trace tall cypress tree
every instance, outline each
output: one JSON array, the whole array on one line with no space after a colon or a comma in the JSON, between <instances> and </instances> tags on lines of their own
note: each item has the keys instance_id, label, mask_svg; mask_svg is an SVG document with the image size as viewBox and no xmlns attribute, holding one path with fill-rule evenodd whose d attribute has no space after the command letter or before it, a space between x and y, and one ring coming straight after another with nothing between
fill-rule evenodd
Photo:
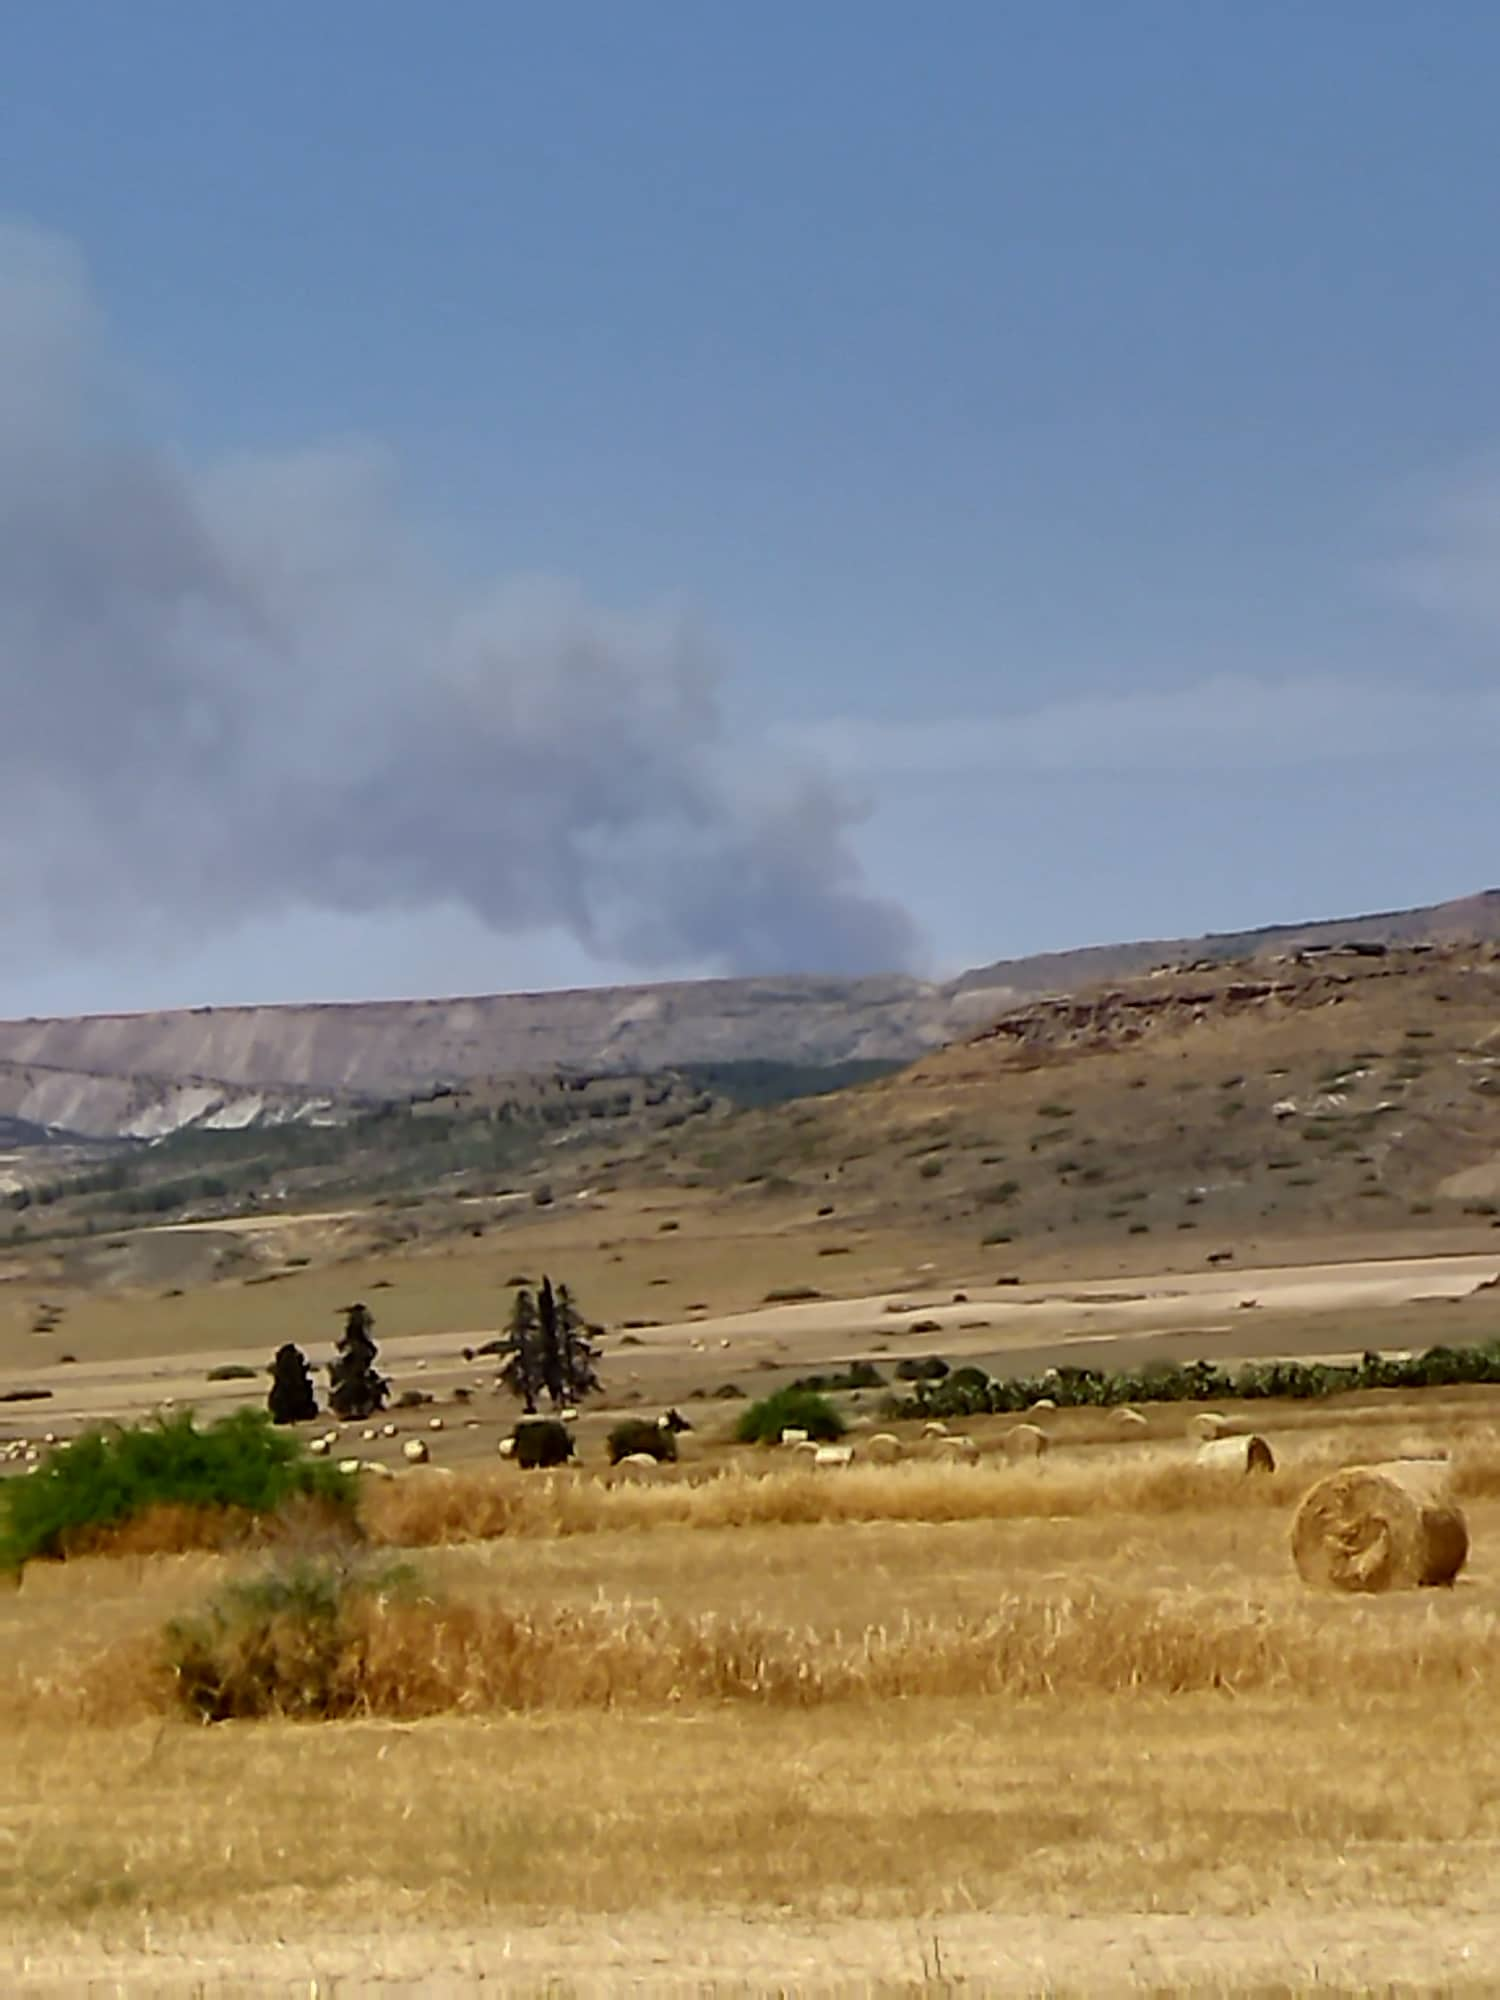
<instances>
[{"instance_id":1,"label":"tall cypress tree","mask_svg":"<svg viewBox=\"0 0 1500 2000\"><path fill-rule=\"evenodd\" d=\"M535 1414L537 1397L544 1385L542 1365L541 1332L536 1301L527 1287L516 1289L506 1332L496 1346L504 1358L499 1373L503 1385L521 1401L526 1414Z\"/></svg>"},{"instance_id":2,"label":"tall cypress tree","mask_svg":"<svg viewBox=\"0 0 1500 2000\"><path fill-rule=\"evenodd\" d=\"M277 1349L270 1371L272 1378L267 1400L272 1423L281 1425L310 1420L317 1416L318 1408L313 1380L305 1355L296 1344L287 1341Z\"/></svg>"},{"instance_id":3,"label":"tall cypress tree","mask_svg":"<svg viewBox=\"0 0 1500 2000\"><path fill-rule=\"evenodd\" d=\"M591 1393L598 1393L602 1386L595 1365L599 1351L594 1336L599 1330L585 1323L568 1286L564 1282L556 1288L555 1315L563 1381L568 1401L576 1403Z\"/></svg>"},{"instance_id":4,"label":"tall cypress tree","mask_svg":"<svg viewBox=\"0 0 1500 2000\"><path fill-rule=\"evenodd\" d=\"M338 1341L335 1359L330 1365L330 1404L335 1413L347 1420L367 1417L384 1408L389 1392L389 1382L375 1370L376 1344L373 1338L374 1317L363 1303L356 1303L345 1309L345 1325Z\"/></svg>"}]
</instances>

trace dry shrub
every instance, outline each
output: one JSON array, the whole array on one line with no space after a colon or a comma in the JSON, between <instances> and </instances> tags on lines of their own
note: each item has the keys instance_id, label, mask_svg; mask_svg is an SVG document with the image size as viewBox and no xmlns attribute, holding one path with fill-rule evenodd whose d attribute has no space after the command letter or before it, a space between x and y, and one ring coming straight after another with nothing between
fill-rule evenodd
<instances>
[{"instance_id":1,"label":"dry shrub","mask_svg":"<svg viewBox=\"0 0 1500 2000\"><path fill-rule=\"evenodd\" d=\"M1305 1496L1292 1525L1292 1551L1299 1574L1307 1584L1363 1593L1451 1584L1467 1558L1469 1542L1466 1522L1453 1492L1447 1461L1413 1460L1344 1469L1319 1481Z\"/></svg>"},{"instance_id":2,"label":"dry shrub","mask_svg":"<svg viewBox=\"0 0 1500 2000\"><path fill-rule=\"evenodd\" d=\"M1280 1508L1296 1498L1307 1478L1278 1471L1249 1484L1218 1468L1202 1467L1187 1457L1102 1464L1012 1463L957 1465L933 1459L882 1465L855 1463L836 1482L780 1463L764 1472L736 1469L707 1478L652 1486L613 1486L575 1477L518 1479L479 1474L435 1482L398 1481L362 1495L362 1519L372 1539L387 1545L413 1547L515 1535L541 1537L660 1528L712 1529L849 1522L904 1521L940 1524L968 1520L1075 1517L1098 1512L1156 1515L1248 1505Z\"/></svg>"},{"instance_id":3,"label":"dry shrub","mask_svg":"<svg viewBox=\"0 0 1500 2000\"><path fill-rule=\"evenodd\" d=\"M96 1706L74 1694L74 1711L82 1720L97 1714L97 1697L106 1687L117 1710L146 1704L163 1711L184 1707L202 1719L403 1717L751 1701L787 1707L924 1697L1045 1697L1139 1692L1166 1696L1210 1691L1320 1690L1334 1684L1371 1693L1403 1693L1418 1684L1480 1683L1488 1676L1500 1625L1489 1615L1457 1614L1450 1621L1377 1622L1370 1612L1352 1613L1360 1622L1318 1620L1300 1608L1272 1612L1242 1600L1175 1601L1157 1595L1089 1591L1052 1599L1003 1597L988 1617L909 1622L848 1636L782 1629L751 1620L670 1618L655 1612L549 1609L518 1614L494 1604L451 1604L388 1587L338 1591L324 1602L316 1586L273 1602L262 1593L248 1619L241 1610L176 1628L162 1650L116 1649L83 1678Z\"/></svg>"},{"instance_id":4,"label":"dry shrub","mask_svg":"<svg viewBox=\"0 0 1500 2000\"><path fill-rule=\"evenodd\" d=\"M138 1514L119 1521L86 1525L67 1532L62 1553L67 1559L94 1556L139 1557L230 1551L255 1547L300 1545L312 1541L349 1540L359 1533L348 1509L310 1496L295 1496L270 1516L238 1507L168 1502L155 1503Z\"/></svg>"}]
</instances>

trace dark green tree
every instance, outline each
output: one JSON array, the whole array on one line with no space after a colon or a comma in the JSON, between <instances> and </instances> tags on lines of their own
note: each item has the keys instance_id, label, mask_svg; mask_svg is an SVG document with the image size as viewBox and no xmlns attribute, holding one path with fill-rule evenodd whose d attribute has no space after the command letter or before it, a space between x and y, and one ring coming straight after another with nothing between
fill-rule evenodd
<instances>
[{"instance_id":1,"label":"dark green tree","mask_svg":"<svg viewBox=\"0 0 1500 2000\"><path fill-rule=\"evenodd\" d=\"M365 1418L384 1408L389 1394L389 1382L375 1370L376 1344L373 1338L374 1317L363 1303L356 1303L345 1309L345 1325L338 1341L335 1359L329 1364L330 1383L329 1402L335 1413L345 1419Z\"/></svg>"},{"instance_id":2,"label":"dark green tree","mask_svg":"<svg viewBox=\"0 0 1500 2000\"><path fill-rule=\"evenodd\" d=\"M508 1326L500 1340L489 1345L502 1357L499 1378L504 1387L521 1401L525 1414L535 1414L537 1398L544 1385L540 1324L535 1297L524 1285L514 1292Z\"/></svg>"},{"instance_id":3,"label":"dark green tree","mask_svg":"<svg viewBox=\"0 0 1500 2000\"><path fill-rule=\"evenodd\" d=\"M561 1386L553 1400L573 1404L602 1389L595 1365L599 1351L594 1337L598 1330L586 1324L567 1285L563 1283L557 1287L553 1301L553 1343L557 1359L555 1374ZM551 1288L544 1279L544 1292Z\"/></svg>"},{"instance_id":4,"label":"dark green tree","mask_svg":"<svg viewBox=\"0 0 1500 2000\"><path fill-rule=\"evenodd\" d=\"M318 1415L318 1407L313 1380L306 1357L298 1346L288 1341L276 1351L270 1371L272 1378L267 1400L272 1423L282 1425L311 1420Z\"/></svg>"}]
</instances>

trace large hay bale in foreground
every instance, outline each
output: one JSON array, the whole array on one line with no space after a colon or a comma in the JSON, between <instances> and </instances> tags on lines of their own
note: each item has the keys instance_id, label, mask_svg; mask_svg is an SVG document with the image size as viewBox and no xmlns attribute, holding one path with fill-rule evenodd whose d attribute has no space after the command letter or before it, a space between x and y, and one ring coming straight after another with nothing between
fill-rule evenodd
<instances>
[{"instance_id":1,"label":"large hay bale in foreground","mask_svg":"<svg viewBox=\"0 0 1500 2000\"><path fill-rule=\"evenodd\" d=\"M1049 1441L1047 1435L1039 1426L1029 1423L1019 1423L1007 1429L1001 1439L1002 1448L1007 1456L1015 1458L1038 1458L1047 1450Z\"/></svg>"},{"instance_id":2,"label":"large hay bale in foreground","mask_svg":"<svg viewBox=\"0 0 1500 2000\"><path fill-rule=\"evenodd\" d=\"M1275 1457L1269 1443L1257 1434L1221 1436L1209 1439L1200 1445L1196 1457L1200 1465L1238 1470L1244 1472L1271 1472L1275 1470Z\"/></svg>"},{"instance_id":3,"label":"large hay bale in foreground","mask_svg":"<svg viewBox=\"0 0 1500 2000\"><path fill-rule=\"evenodd\" d=\"M1451 1488L1451 1468L1446 1461L1407 1460L1343 1469L1322 1479L1303 1497L1293 1524L1291 1543L1295 1565L1305 1583L1344 1591L1369 1593L1452 1583L1467 1558L1469 1543L1466 1521Z\"/></svg>"}]
</instances>

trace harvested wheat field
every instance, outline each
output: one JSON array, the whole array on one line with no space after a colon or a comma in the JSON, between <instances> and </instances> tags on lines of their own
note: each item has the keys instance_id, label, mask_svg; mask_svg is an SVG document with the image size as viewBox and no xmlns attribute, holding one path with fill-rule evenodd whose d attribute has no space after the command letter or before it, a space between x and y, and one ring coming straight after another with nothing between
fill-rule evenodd
<instances>
[{"instance_id":1,"label":"harvested wheat field","mask_svg":"<svg viewBox=\"0 0 1500 2000\"><path fill-rule=\"evenodd\" d=\"M1431 1392L1351 1412L1259 1410L1275 1469L1203 1461L1180 1411L1148 1411L1145 1442L1114 1438L1102 1413L1044 1413L1051 1449L1019 1463L1004 1450L1005 1419L974 1423L978 1463L941 1458L904 1426L902 1462L820 1472L792 1452L703 1449L658 1485L613 1485L593 1472L525 1473L506 1465L364 1483L358 1543L309 1528L270 1551L106 1554L29 1566L0 1603L0 1917L15 1956L7 1991L180 1993L909 1991L951 1985L989 1992L1492 1990L1500 1949L1492 1860L1500 1834L1500 1569L1500 1394ZM1304 1584L1290 1547L1299 1502L1343 1465L1399 1462L1437 1456L1471 1546L1452 1586L1354 1593ZM176 1520L158 1542L191 1544L192 1521Z\"/></svg>"}]
</instances>

